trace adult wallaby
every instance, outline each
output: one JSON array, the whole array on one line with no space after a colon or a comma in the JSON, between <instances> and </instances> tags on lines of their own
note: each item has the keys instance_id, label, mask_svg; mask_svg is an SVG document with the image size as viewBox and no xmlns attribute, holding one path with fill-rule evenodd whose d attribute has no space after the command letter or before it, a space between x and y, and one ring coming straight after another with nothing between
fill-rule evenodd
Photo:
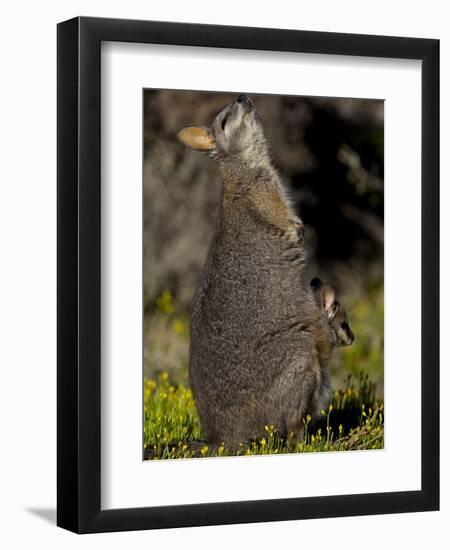
<instances>
[{"instance_id":1,"label":"adult wallaby","mask_svg":"<svg viewBox=\"0 0 450 550\"><path fill-rule=\"evenodd\" d=\"M320 391L322 384L322 371L319 358L320 339L328 341L330 328L326 318L316 304L313 291L304 280L303 223L296 215L277 172L271 162L261 122L252 102L247 96L242 95L218 114L210 127L186 127L178 133L179 139L189 148L205 152L217 161L223 181L221 207L200 284L193 302L191 326L190 382L196 401L205 438L212 443L224 442L227 448L232 449L249 440L263 435L265 425L274 425L282 436L303 434L303 418L308 414L316 414L320 406Z\"/></svg>"},{"instance_id":2,"label":"adult wallaby","mask_svg":"<svg viewBox=\"0 0 450 550\"><path fill-rule=\"evenodd\" d=\"M330 330L322 334L318 333L317 346L322 373L321 379L320 396L320 408L323 409L327 407L331 393L328 370L327 366L333 349L338 346L347 346L352 344L354 340L354 336L349 324L348 316L344 308L336 299L336 293L335 288L331 285L323 282L318 278L313 278L310 283L315 298L316 304L327 320Z\"/></svg>"}]
</instances>

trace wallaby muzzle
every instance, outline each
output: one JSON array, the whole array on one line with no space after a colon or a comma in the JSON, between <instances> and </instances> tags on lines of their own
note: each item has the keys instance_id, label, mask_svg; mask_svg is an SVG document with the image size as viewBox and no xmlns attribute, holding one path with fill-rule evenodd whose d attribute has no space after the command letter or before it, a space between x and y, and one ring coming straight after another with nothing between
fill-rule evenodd
<instances>
[{"instance_id":1,"label":"wallaby muzzle","mask_svg":"<svg viewBox=\"0 0 450 550\"><path fill-rule=\"evenodd\" d=\"M254 105L250 98L244 94L240 94L235 102L239 104L247 111L250 111L254 109Z\"/></svg>"}]
</instances>

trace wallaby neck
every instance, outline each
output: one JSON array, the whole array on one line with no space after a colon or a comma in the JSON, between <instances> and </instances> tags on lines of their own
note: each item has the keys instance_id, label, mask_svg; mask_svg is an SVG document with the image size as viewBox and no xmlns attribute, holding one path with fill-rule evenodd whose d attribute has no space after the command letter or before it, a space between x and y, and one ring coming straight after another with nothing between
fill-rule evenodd
<instances>
[{"instance_id":1,"label":"wallaby neck","mask_svg":"<svg viewBox=\"0 0 450 550\"><path fill-rule=\"evenodd\" d=\"M230 195L235 197L241 195L243 196L248 193L249 189L252 189L259 185L272 183L277 186L279 182L279 177L275 169L269 161L262 163L253 164L247 163L243 164L228 160L221 160L219 163L219 170L223 178L224 194L224 198Z\"/></svg>"},{"instance_id":2,"label":"wallaby neck","mask_svg":"<svg viewBox=\"0 0 450 550\"><path fill-rule=\"evenodd\" d=\"M245 166L241 163L237 170L235 165L220 163L221 171L223 178L222 211L223 220L230 226L236 226L240 235L244 235L244 224L247 228L247 232L253 240L255 227L248 227L247 220L252 219L259 229L265 232L269 231L273 235L281 236L283 243L283 247L295 251L294 258L301 261L303 257L299 252L303 248L299 246L303 240L299 238L299 231L304 228L301 220L297 217L278 174L271 164L255 167Z\"/></svg>"}]
</instances>

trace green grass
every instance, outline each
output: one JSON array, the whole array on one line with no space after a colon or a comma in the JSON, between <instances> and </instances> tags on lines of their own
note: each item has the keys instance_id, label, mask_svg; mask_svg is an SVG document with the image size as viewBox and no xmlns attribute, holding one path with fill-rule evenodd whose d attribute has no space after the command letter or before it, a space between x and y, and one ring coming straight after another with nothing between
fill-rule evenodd
<instances>
[{"instance_id":1,"label":"green grass","mask_svg":"<svg viewBox=\"0 0 450 550\"><path fill-rule=\"evenodd\" d=\"M309 417L304 420L306 429L303 439L294 443L283 440L278 434L274 427L269 425L264 427L266 435L259 440L242 445L238 453L231 453L222 445L210 449L202 440L201 428L192 393L184 384L172 384L168 373L164 372L155 379L144 379L144 443L145 453L148 458L155 459L203 457L214 456L277 454L303 452L337 451L379 449L384 446L383 402L375 398L375 384L370 382L367 376L348 377L345 389L334 391L332 401L327 411L323 411L320 420L313 425Z\"/></svg>"},{"instance_id":2,"label":"green grass","mask_svg":"<svg viewBox=\"0 0 450 550\"><path fill-rule=\"evenodd\" d=\"M377 386L377 395L383 395L384 365L384 295L383 288L378 286L367 290L364 299L351 300L345 301L345 306L349 315L350 325L355 336L355 341L351 346L344 348L338 348L334 351L332 361L332 376L334 368L337 372L337 379L345 378L344 372L356 376L363 370Z\"/></svg>"}]
</instances>

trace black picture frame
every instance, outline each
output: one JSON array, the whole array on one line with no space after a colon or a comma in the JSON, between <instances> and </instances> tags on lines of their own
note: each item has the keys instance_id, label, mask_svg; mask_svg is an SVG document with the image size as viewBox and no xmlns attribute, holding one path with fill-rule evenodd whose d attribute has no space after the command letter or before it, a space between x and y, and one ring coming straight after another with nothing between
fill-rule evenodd
<instances>
[{"instance_id":1,"label":"black picture frame","mask_svg":"<svg viewBox=\"0 0 450 550\"><path fill-rule=\"evenodd\" d=\"M78 17L58 24L58 81L57 132L58 154L58 276L57 470L57 525L78 533L84 533L330 517L438 510L439 506L439 40L256 28ZM100 226L101 198L100 171L101 163L100 130L101 125L100 54L102 41L109 41L231 48L422 60L422 180L421 189L422 211L422 269L421 377L422 391L421 414L421 491L415 491L217 503L109 510L101 510L101 425L100 406L101 384L101 237Z\"/></svg>"}]
</instances>

